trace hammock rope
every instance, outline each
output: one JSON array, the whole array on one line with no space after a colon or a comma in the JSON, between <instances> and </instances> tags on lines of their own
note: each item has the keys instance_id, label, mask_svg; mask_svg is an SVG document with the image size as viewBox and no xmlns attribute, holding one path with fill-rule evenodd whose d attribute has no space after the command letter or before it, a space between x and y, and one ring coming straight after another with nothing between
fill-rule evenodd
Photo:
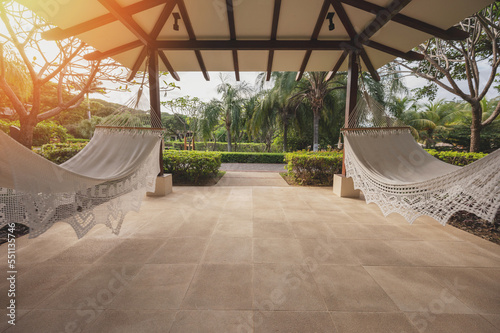
<instances>
[{"instance_id":1,"label":"hammock rope","mask_svg":"<svg viewBox=\"0 0 500 333\"><path fill-rule=\"evenodd\" d=\"M373 202L379 206L385 216L394 213L400 214L410 223L420 216L425 215L432 217L444 225L452 215L459 211L468 211L492 223L500 207L500 149L471 164L463 167L454 166L436 159L419 146L412 136L410 127L404 127L386 115L384 109L363 91L362 98L356 107L352 122L353 128L343 129L346 175L352 178L356 189L361 189L367 203Z\"/></svg>"},{"instance_id":2,"label":"hammock rope","mask_svg":"<svg viewBox=\"0 0 500 333\"><path fill-rule=\"evenodd\" d=\"M154 191L156 178L160 170L158 158L164 132L158 115L143 110L127 109L127 112L120 110L97 127L91 140L79 153L61 165L56 165L21 145L0 130L0 149L2 156L0 163L0 228L12 222L21 223L30 228L29 238L37 237L49 229L54 223L62 221L71 225L80 239L97 224L105 224L113 233L118 234L126 214L130 211L138 211L146 192ZM144 95L140 86L138 96L139 101Z\"/></svg>"}]
</instances>

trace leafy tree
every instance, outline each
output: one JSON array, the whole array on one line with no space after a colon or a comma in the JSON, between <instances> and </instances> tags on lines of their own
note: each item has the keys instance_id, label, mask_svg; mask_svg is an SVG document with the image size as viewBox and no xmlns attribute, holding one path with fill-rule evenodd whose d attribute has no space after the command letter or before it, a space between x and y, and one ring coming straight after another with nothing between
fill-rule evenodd
<instances>
[{"instance_id":1,"label":"leafy tree","mask_svg":"<svg viewBox=\"0 0 500 333\"><path fill-rule=\"evenodd\" d=\"M326 72L307 72L297 86L296 90L290 98L293 101L300 103L306 101L309 103L313 116L313 151L318 151L319 135L319 122L322 112L329 112L325 107L325 99L333 90L340 89L345 89L345 85L339 84L339 82L334 80L324 81L328 73Z\"/></svg>"},{"instance_id":2,"label":"leafy tree","mask_svg":"<svg viewBox=\"0 0 500 333\"><path fill-rule=\"evenodd\" d=\"M55 116L63 111L76 108L83 100L86 93L95 89L95 82L102 80L113 79L120 80L121 73L116 73L117 64L109 60L101 62L87 62L82 57L90 48L75 37L53 42L44 41L41 37L41 33L51 28L44 20L15 2L11 1L2 1L0 5L0 15L1 25L0 42L3 46L0 50L0 88L19 117L21 130L19 141L27 147L31 147L33 142L33 130L37 123ZM24 78L18 81L12 80L14 68L18 76ZM48 90L53 90L52 98L47 99L47 95L43 92Z\"/></svg>"},{"instance_id":3,"label":"leafy tree","mask_svg":"<svg viewBox=\"0 0 500 333\"><path fill-rule=\"evenodd\" d=\"M500 28L500 2L497 1L485 9L464 20L459 24L462 29L470 33L470 37L463 41L447 41L436 38L431 39L418 46L418 50L424 56L424 60L419 62L412 62L401 60L395 61L407 71L416 76L428 80L427 85L417 91L417 98L424 97L434 98L438 87L442 88L449 92L454 94L470 105L471 119L470 130L470 152L477 152L479 147L481 131L492 123L500 113L500 100L488 118L483 119L483 110L481 102L493 85L500 62L499 46ZM458 83L462 81L466 83L466 87L462 88ZM481 77L488 77L485 83L481 82ZM486 64L490 66L481 66Z\"/></svg>"},{"instance_id":4,"label":"leafy tree","mask_svg":"<svg viewBox=\"0 0 500 333\"><path fill-rule=\"evenodd\" d=\"M188 131L188 130L193 132L193 139L194 141L198 127L198 123L199 115L202 109L202 101L195 97L191 98L190 96L183 96L165 102L161 102L162 105L166 107L170 110L172 115L176 118L178 122L182 123L183 127L183 131L184 137Z\"/></svg>"},{"instance_id":5,"label":"leafy tree","mask_svg":"<svg viewBox=\"0 0 500 333\"><path fill-rule=\"evenodd\" d=\"M257 108L255 113L251 121L252 130L255 132L261 129L268 130L277 127L281 127L283 138L283 150L285 153L288 149L288 133L292 118L294 117L297 107L297 103L290 99L292 93L297 86L297 82L295 81L296 73L292 72L273 72L271 76L273 84L273 87L269 90L265 91L264 96L261 100L260 108ZM258 78L258 84L262 90L266 77L266 73L261 73Z\"/></svg>"},{"instance_id":6,"label":"leafy tree","mask_svg":"<svg viewBox=\"0 0 500 333\"><path fill-rule=\"evenodd\" d=\"M219 104L221 113L219 115L225 127L227 135L227 140L228 152L232 152L232 129L240 129L241 120L241 116L245 99L247 97L251 94L252 90L246 81L234 84L230 84L223 79L217 88L217 92L223 95ZM210 111L214 111L212 108Z\"/></svg>"},{"instance_id":7,"label":"leafy tree","mask_svg":"<svg viewBox=\"0 0 500 333\"><path fill-rule=\"evenodd\" d=\"M438 100L440 101L425 103L423 106L423 110L415 111L417 110L411 110L403 114L402 118L405 123L418 131L420 139L425 141L426 147L430 148L435 145L435 133L440 132L447 131L450 126L458 124L458 123L462 116L462 110L458 109L454 103L446 102L443 100Z\"/></svg>"}]
</instances>

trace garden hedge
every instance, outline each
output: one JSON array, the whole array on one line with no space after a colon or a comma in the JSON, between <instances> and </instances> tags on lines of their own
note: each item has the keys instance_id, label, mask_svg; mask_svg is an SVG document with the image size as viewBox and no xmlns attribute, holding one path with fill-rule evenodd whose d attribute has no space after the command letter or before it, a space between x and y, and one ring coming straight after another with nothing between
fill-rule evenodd
<instances>
[{"instance_id":1,"label":"garden hedge","mask_svg":"<svg viewBox=\"0 0 500 333\"><path fill-rule=\"evenodd\" d=\"M341 172L342 168L342 152L336 152L302 153L287 153L284 160L288 163L287 166L288 174L297 182L302 185L333 185L333 175Z\"/></svg>"},{"instance_id":2,"label":"garden hedge","mask_svg":"<svg viewBox=\"0 0 500 333\"><path fill-rule=\"evenodd\" d=\"M267 163L265 164L274 163L284 163L285 154L281 153L261 153L227 152L223 152L219 154L221 154L223 163Z\"/></svg>"},{"instance_id":3,"label":"garden hedge","mask_svg":"<svg viewBox=\"0 0 500 333\"><path fill-rule=\"evenodd\" d=\"M462 166L467 165L477 160L488 155L484 153L473 153L463 152L443 151L439 151L432 149L427 149L427 152L433 156L443 161L453 165Z\"/></svg>"},{"instance_id":4,"label":"garden hedge","mask_svg":"<svg viewBox=\"0 0 500 333\"><path fill-rule=\"evenodd\" d=\"M195 142L195 149L198 151L206 151L227 152L227 142L219 142L215 143L215 150L213 142ZM265 143L239 143L236 145L232 145L234 152L265 152ZM184 143L177 141L171 141L165 143L166 147L173 149L180 150L184 150ZM277 145L272 144L271 147L271 152L282 152L282 147Z\"/></svg>"},{"instance_id":5,"label":"garden hedge","mask_svg":"<svg viewBox=\"0 0 500 333\"><path fill-rule=\"evenodd\" d=\"M52 141L66 142L68 136L66 128L52 121L42 121L36 125L33 131L33 146L40 146L48 144ZM19 121L8 121L0 119L0 130L4 131L5 133L9 134L10 130L10 126L20 127Z\"/></svg>"},{"instance_id":6,"label":"garden hedge","mask_svg":"<svg viewBox=\"0 0 500 333\"><path fill-rule=\"evenodd\" d=\"M175 178L184 179L195 184L202 179L217 175L221 164L221 154L216 152L181 151L171 150L166 150L163 154L163 160L164 168L166 173L171 173Z\"/></svg>"},{"instance_id":7,"label":"garden hedge","mask_svg":"<svg viewBox=\"0 0 500 333\"><path fill-rule=\"evenodd\" d=\"M74 156L79 152L86 146L87 142L83 142L79 143L67 143L47 144L43 145L39 150L36 150L37 153L56 164L60 164L65 162Z\"/></svg>"}]
</instances>

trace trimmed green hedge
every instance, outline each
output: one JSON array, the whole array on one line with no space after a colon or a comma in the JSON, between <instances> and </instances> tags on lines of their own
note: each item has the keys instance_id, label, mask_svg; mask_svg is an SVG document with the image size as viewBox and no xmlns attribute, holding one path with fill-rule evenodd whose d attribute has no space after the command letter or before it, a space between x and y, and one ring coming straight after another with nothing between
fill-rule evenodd
<instances>
[{"instance_id":1,"label":"trimmed green hedge","mask_svg":"<svg viewBox=\"0 0 500 333\"><path fill-rule=\"evenodd\" d=\"M39 122L33 130L33 146L41 146L55 141L58 142L66 142L68 136L66 128L52 121L45 121ZM10 126L20 127L20 123L18 120L14 121L8 121L0 119L0 130L1 130L8 134L10 133Z\"/></svg>"},{"instance_id":2,"label":"trimmed green hedge","mask_svg":"<svg viewBox=\"0 0 500 333\"><path fill-rule=\"evenodd\" d=\"M333 185L333 175L341 172L342 166L342 152L320 152L318 153L287 153L284 160L288 163L287 166L288 174L297 182L302 185Z\"/></svg>"},{"instance_id":3,"label":"trimmed green hedge","mask_svg":"<svg viewBox=\"0 0 500 333\"><path fill-rule=\"evenodd\" d=\"M195 142L195 151L208 151L227 152L227 142L216 142L214 151L214 142ZM240 152L265 152L265 143L239 143L235 146L233 143L233 151ZM166 147L178 150L184 150L184 143L177 141L171 141L165 143ZM272 144L271 147L271 152L281 152L282 148L281 146L276 145Z\"/></svg>"},{"instance_id":4,"label":"trimmed green hedge","mask_svg":"<svg viewBox=\"0 0 500 333\"><path fill-rule=\"evenodd\" d=\"M467 165L484 157L488 155L484 153L471 153L463 152L443 151L439 151L432 149L426 149L428 153L437 158L443 161L453 165L462 166Z\"/></svg>"},{"instance_id":5,"label":"trimmed green hedge","mask_svg":"<svg viewBox=\"0 0 500 333\"><path fill-rule=\"evenodd\" d=\"M219 154L221 154L222 158L222 163L267 163L265 164L274 163L284 163L285 154L281 153L255 153L233 152L223 152Z\"/></svg>"},{"instance_id":6,"label":"trimmed green hedge","mask_svg":"<svg viewBox=\"0 0 500 333\"><path fill-rule=\"evenodd\" d=\"M79 152L86 146L87 142L83 142L79 143L69 143L47 144L43 145L40 149L36 151L37 153L56 164L60 164L65 162L74 156Z\"/></svg>"},{"instance_id":7,"label":"trimmed green hedge","mask_svg":"<svg viewBox=\"0 0 500 333\"><path fill-rule=\"evenodd\" d=\"M73 138L69 138L65 141L68 143L88 143L89 141L89 139Z\"/></svg>"},{"instance_id":8,"label":"trimmed green hedge","mask_svg":"<svg viewBox=\"0 0 500 333\"><path fill-rule=\"evenodd\" d=\"M168 150L163 152L163 160L165 172L172 174L174 178L183 179L196 183L202 179L217 175L221 164L221 157L220 153L214 152L182 151Z\"/></svg>"}]
</instances>

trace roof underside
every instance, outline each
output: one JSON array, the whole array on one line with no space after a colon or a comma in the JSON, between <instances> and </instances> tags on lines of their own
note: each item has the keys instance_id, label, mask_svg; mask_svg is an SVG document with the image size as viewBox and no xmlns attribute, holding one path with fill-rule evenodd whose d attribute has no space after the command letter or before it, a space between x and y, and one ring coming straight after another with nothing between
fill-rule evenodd
<instances>
[{"instance_id":1,"label":"roof underside","mask_svg":"<svg viewBox=\"0 0 500 333\"><path fill-rule=\"evenodd\" d=\"M235 71L237 79L241 71L298 71L300 76L303 71L327 71L346 70L347 64L344 60L348 50L355 50L360 54L363 69L376 75L375 71L398 56L410 59L418 59L418 55L411 51L413 47L435 35L442 38L453 39L464 39L464 33L451 27L464 18L484 8L492 0L306 0L117 0L74 0L61 4L47 6L45 1L18 0L23 4L36 12L58 27L46 33L44 37L50 39L60 39L75 35L98 50L88 56L93 59L111 57L135 73L143 68L148 46L159 49L160 69L171 72L177 78L176 72L189 71L201 71L208 80L208 71ZM332 21L334 29L330 31L329 13L334 13ZM173 29L177 21L179 30Z\"/></svg>"}]
</instances>

